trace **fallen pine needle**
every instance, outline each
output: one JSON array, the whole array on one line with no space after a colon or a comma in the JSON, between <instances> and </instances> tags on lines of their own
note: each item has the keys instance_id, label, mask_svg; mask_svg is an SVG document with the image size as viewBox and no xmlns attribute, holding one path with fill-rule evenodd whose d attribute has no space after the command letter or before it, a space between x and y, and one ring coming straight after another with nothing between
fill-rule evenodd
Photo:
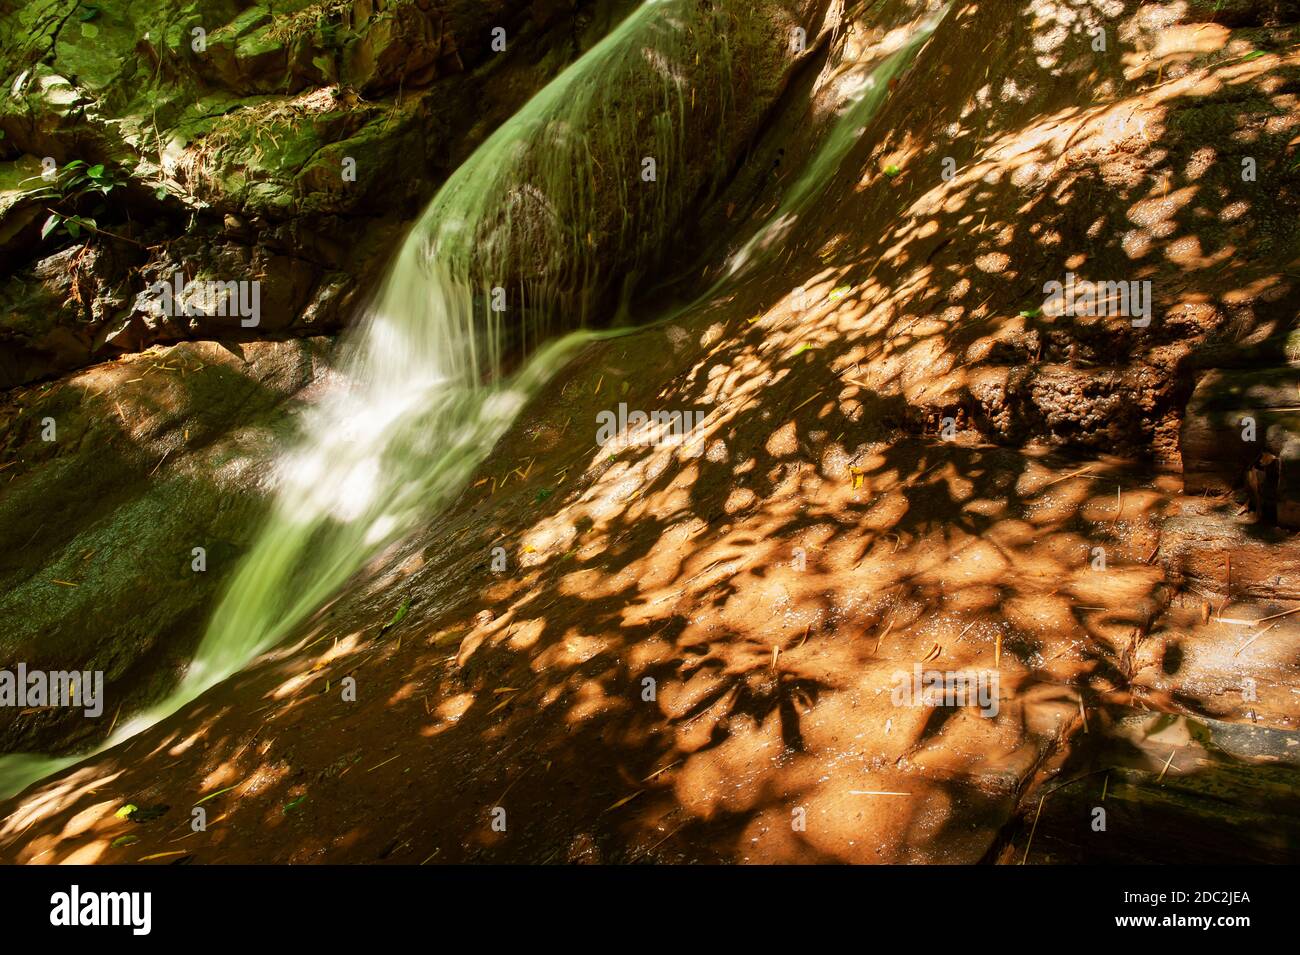
<instances>
[{"instance_id":1,"label":"fallen pine needle","mask_svg":"<svg viewBox=\"0 0 1300 955\"><path fill-rule=\"evenodd\" d=\"M1031 848L1033 839L1044 802L1047 794L1045 792L1040 799L1029 838L1027 842L1025 852L1020 864L1025 865Z\"/></svg>"},{"instance_id":2,"label":"fallen pine needle","mask_svg":"<svg viewBox=\"0 0 1300 955\"><path fill-rule=\"evenodd\" d=\"M151 471L149 476L152 477L166 460L170 453L170 448L165 451L163 456Z\"/></svg>"},{"instance_id":3,"label":"fallen pine needle","mask_svg":"<svg viewBox=\"0 0 1300 955\"><path fill-rule=\"evenodd\" d=\"M634 861L655 850L670 838L675 835L687 826L692 821L688 819L676 828L671 831L647 849L640 852L629 861Z\"/></svg>"},{"instance_id":4,"label":"fallen pine needle","mask_svg":"<svg viewBox=\"0 0 1300 955\"><path fill-rule=\"evenodd\" d=\"M911 792L879 791L870 791L850 790L849 795L865 795L888 796L910 796Z\"/></svg>"},{"instance_id":5,"label":"fallen pine needle","mask_svg":"<svg viewBox=\"0 0 1300 955\"><path fill-rule=\"evenodd\" d=\"M619 808L628 803L644 792L644 790L639 790L617 801L605 810L605 812L609 812Z\"/></svg>"},{"instance_id":6,"label":"fallen pine needle","mask_svg":"<svg viewBox=\"0 0 1300 955\"><path fill-rule=\"evenodd\" d=\"M242 784L242 780L241 782L217 791L210 794L197 801L194 805L196 806L236 788Z\"/></svg>"},{"instance_id":7,"label":"fallen pine needle","mask_svg":"<svg viewBox=\"0 0 1300 955\"><path fill-rule=\"evenodd\" d=\"M792 415L806 405L820 396L823 392L819 391L795 407L790 413Z\"/></svg>"},{"instance_id":8,"label":"fallen pine needle","mask_svg":"<svg viewBox=\"0 0 1300 955\"><path fill-rule=\"evenodd\" d=\"M1162 781L1173 760L1176 750L1172 750L1163 768L1156 781L1158 783Z\"/></svg>"},{"instance_id":9,"label":"fallen pine needle","mask_svg":"<svg viewBox=\"0 0 1300 955\"><path fill-rule=\"evenodd\" d=\"M1244 643L1234 652L1234 656L1239 654L1261 636L1280 625L1276 622L1271 625L1257 632Z\"/></svg>"},{"instance_id":10,"label":"fallen pine needle","mask_svg":"<svg viewBox=\"0 0 1300 955\"><path fill-rule=\"evenodd\" d=\"M1083 475L1091 469L1091 465L1075 471L1046 483L1043 488L1051 487L1056 484L1075 477Z\"/></svg>"},{"instance_id":11,"label":"fallen pine needle","mask_svg":"<svg viewBox=\"0 0 1300 955\"><path fill-rule=\"evenodd\" d=\"M1268 616L1253 622L1256 623L1261 623L1282 618L1296 613L1300 613L1300 606L1289 610Z\"/></svg>"},{"instance_id":12,"label":"fallen pine needle","mask_svg":"<svg viewBox=\"0 0 1300 955\"><path fill-rule=\"evenodd\" d=\"M648 782L654 779L658 776L682 762L682 760L680 759L654 772L649 776L642 780L643 783Z\"/></svg>"},{"instance_id":13,"label":"fallen pine needle","mask_svg":"<svg viewBox=\"0 0 1300 955\"><path fill-rule=\"evenodd\" d=\"M873 651L873 655L877 654L883 640L889 633L892 630L893 622L892 616L885 629L878 637L877 642Z\"/></svg>"}]
</instances>

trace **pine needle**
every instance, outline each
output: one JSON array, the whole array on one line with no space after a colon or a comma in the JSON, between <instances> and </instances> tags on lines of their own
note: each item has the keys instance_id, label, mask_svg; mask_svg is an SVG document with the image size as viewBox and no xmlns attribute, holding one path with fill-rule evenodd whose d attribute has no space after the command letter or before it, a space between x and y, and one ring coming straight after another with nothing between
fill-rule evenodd
<instances>
[{"instance_id":1,"label":"pine needle","mask_svg":"<svg viewBox=\"0 0 1300 955\"><path fill-rule=\"evenodd\" d=\"M1044 793L1040 800L1029 838L1027 842L1025 852L1020 864L1025 865L1028 858L1033 839L1044 802L1046 797L1046 793Z\"/></svg>"},{"instance_id":2,"label":"pine needle","mask_svg":"<svg viewBox=\"0 0 1300 955\"><path fill-rule=\"evenodd\" d=\"M1255 623L1262 623L1282 618L1296 613L1300 613L1300 606L1286 611L1264 617L1257 621L1252 621Z\"/></svg>"},{"instance_id":3,"label":"pine needle","mask_svg":"<svg viewBox=\"0 0 1300 955\"><path fill-rule=\"evenodd\" d=\"M1158 783L1162 781L1170 766L1177 750L1172 750L1163 768L1156 781Z\"/></svg>"},{"instance_id":4,"label":"pine needle","mask_svg":"<svg viewBox=\"0 0 1300 955\"><path fill-rule=\"evenodd\" d=\"M639 790L617 801L605 810L605 812L610 812L623 806L630 802L638 796L642 794L645 790Z\"/></svg>"},{"instance_id":5,"label":"pine needle","mask_svg":"<svg viewBox=\"0 0 1300 955\"><path fill-rule=\"evenodd\" d=\"M197 806L207 801L232 790L243 784L242 781L241 782L212 793L198 800L194 805Z\"/></svg>"}]
</instances>

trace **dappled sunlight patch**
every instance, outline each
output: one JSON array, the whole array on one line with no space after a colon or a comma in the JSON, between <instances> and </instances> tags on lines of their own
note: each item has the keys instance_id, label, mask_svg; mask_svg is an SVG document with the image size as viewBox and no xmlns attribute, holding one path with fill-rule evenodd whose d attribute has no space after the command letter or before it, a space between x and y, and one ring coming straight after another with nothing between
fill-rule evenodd
<instances>
[{"instance_id":1,"label":"dappled sunlight patch","mask_svg":"<svg viewBox=\"0 0 1300 955\"><path fill-rule=\"evenodd\" d=\"M1006 618L1012 625L1023 633L1058 639L1078 631L1079 625L1074 615L1072 603L1069 598L1059 594L1033 593L1007 597L1001 609Z\"/></svg>"},{"instance_id":2,"label":"dappled sunlight patch","mask_svg":"<svg viewBox=\"0 0 1300 955\"><path fill-rule=\"evenodd\" d=\"M1173 628L1137 634L1169 601L1157 530L1174 487L1092 453L1140 448L1152 425L1125 446L1103 426L1085 461L1006 449L1033 437L1075 446L1089 415L1108 427L1136 390L1113 367L1157 368L1139 387L1164 386L1192 340L1224 319L1218 306L1285 292L1282 279L1234 270L1253 246L1201 228L1216 221L1252 230L1260 204L1226 192L1219 178L1238 158L1224 143L1190 158L1174 149L1180 103L1202 84L1256 83L1272 56L1197 76L1190 71L1222 46L1218 25L1166 37L1146 22L1131 66L1151 89L1125 92L1116 61L1132 53L1127 39L1105 71L1079 58L1088 25L1111 22L1110 3L1043 3L1015 76L987 76L983 59L942 54L901 75L869 136L846 164L843 204L794 215L762 238L790 265L640 338L590 348L568 383L531 406L451 525L426 527L422 564L368 568L354 590L384 598L338 608L358 628L317 659L305 647L298 674L259 669L279 701L331 677L315 667L366 660L364 706L321 714L331 695L312 693L312 709L294 714L293 759L285 755L284 712L259 717L278 739L257 739L248 753L267 764L250 776L231 752L261 726L211 742L201 793L263 794L247 821L285 832L284 802L384 790L438 835L438 849L455 858L527 858L517 839L488 834L480 808L501 797L514 820L561 791L580 822L546 823L556 847L635 843L655 860L677 842L752 861L976 861L1015 819L1016 801L1081 730L1081 710L1176 661ZM1042 283L1072 269L1100 279L1119 264L1178 281L1148 338L1124 322L1042 315ZM697 449L591 447L591 410L627 398L643 407L704 407ZM987 719L969 707L898 706L890 699L895 672L915 665L945 671L969 666L998 673L1000 713ZM1033 71L1070 73L1097 96L1088 110L1069 105ZM389 837L342 826L332 850L371 860ZM935 66L969 108L922 101L918 80ZM838 106L831 89L853 77L832 55L810 111ZM368 755L355 769L322 767L352 730ZM953 12L982 44L1007 43L971 5ZM366 733L383 731L429 751L419 760L398 760ZM98 803L77 809L62 837L88 834L105 816ZM192 775L196 737L156 732ZM1282 665L1286 647L1262 639L1241 655ZM1239 123L1243 137L1289 130L1285 117ZM877 31L849 41L867 59L885 49ZM226 727L246 716L219 706L205 715ZM407 590L413 615L383 632ZM46 852L60 842L41 832L26 845ZM499 545L510 558L499 571L487 556ZM1068 395L1088 390L1076 420ZM299 772L324 779L289 790Z\"/></svg>"},{"instance_id":3,"label":"dappled sunlight patch","mask_svg":"<svg viewBox=\"0 0 1300 955\"><path fill-rule=\"evenodd\" d=\"M395 692L388 697L386 705L392 706L407 700L414 699L417 693L424 689L420 683L412 681L408 681L399 686Z\"/></svg>"},{"instance_id":4,"label":"dappled sunlight patch","mask_svg":"<svg viewBox=\"0 0 1300 955\"><path fill-rule=\"evenodd\" d=\"M573 696L573 701L563 718L565 722L572 726L599 717L607 717L615 712L627 710L631 705L625 695L609 695L598 681L592 680L582 684Z\"/></svg>"},{"instance_id":5,"label":"dappled sunlight patch","mask_svg":"<svg viewBox=\"0 0 1300 955\"><path fill-rule=\"evenodd\" d=\"M73 838L85 833L93 828L99 828L101 823L106 822L118 808L113 799L96 803L78 812L70 818L60 833L60 838Z\"/></svg>"},{"instance_id":6,"label":"dappled sunlight patch","mask_svg":"<svg viewBox=\"0 0 1300 955\"><path fill-rule=\"evenodd\" d=\"M76 804L84 797L110 785L122 775L120 770L102 775L102 768L88 767L62 777L25 800L6 818L0 831L0 838L10 839L39 822L51 817Z\"/></svg>"},{"instance_id":7,"label":"dappled sunlight patch","mask_svg":"<svg viewBox=\"0 0 1300 955\"><path fill-rule=\"evenodd\" d=\"M1232 32L1229 28L1213 22L1164 25L1158 30L1140 34L1134 49L1122 54L1125 79L1135 80L1147 74L1166 75L1172 79L1180 75L1176 65L1193 63L1228 46Z\"/></svg>"},{"instance_id":8,"label":"dappled sunlight patch","mask_svg":"<svg viewBox=\"0 0 1300 955\"><path fill-rule=\"evenodd\" d=\"M191 747L207 735L207 728L205 727L198 730L171 747L167 752L169 756L178 756L183 754Z\"/></svg>"},{"instance_id":9,"label":"dappled sunlight patch","mask_svg":"<svg viewBox=\"0 0 1300 955\"><path fill-rule=\"evenodd\" d=\"M700 818L708 819L725 812L743 812L753 807L761 794L763 765L778 757L782 750L778 728L774 717L765 726L758 726L749 721L732 721L725 742L704 752L693 753L686 758L673 783L674 796L685 811Z\"/></svg>"},{"instance_id":10,"label":"dappled sunlight patch","mask_svg":"<svg viewBox=\"0 0 1300 955\"><path fill-rule=\"evenodd\" d=\"M454 723L462 718L475 701L477 695L472 692L464 692L444 701L437 706L435 712L439 719L449 723Z\"/></svg>"},{"instance_id":11,"label":"dappled sunlight patch","mask_svg":"<svg viewBox=\"0 0 1300 955\"><path fill-rule=\"evenodd\" d=\"M231 788L237 784L243 784L249 777L243 774L238 766L234 762L228 761L222 763L206 774L199 782L198 793L199 797L211 795L223 789Z\"/></svg>"},{"instance_id":12,"label":"dappled sunlight patch","mask_svg":"<svg viewBox=\"0 0 1300 955\"><path fill-rule=\"evenodd\" d=\"M95 841L74 850L66 856L59 860L59 865L86 865L93 864L99 860L108 848L108 843L104 841Z\"/></svg>"},{"instance_id":13,"label":"dappled sunlight patch","mask_svg":"<svg viewBox=\"0 0 1300 955\"><path fill-rule=\"evenodd\" d=\"M919 578L927 582L963 586L974 583L991 583L997 580L1009 565L1001 550L986 542L975 540L958 549L939 567Z\"/></svg>"},{"instance_id":14,"label":"dappled sunlight patch","mask_svg":"<svg viewBox=\"0 0 1300 955\"><path fill-rule=\"evenodd\" d=\"M583 635L572 627L567 629L563 637L545 649L534 658L537 667L544 668L557 667L563 669L570 669L581 665L612 648L613 642L604 637Z\"/></svg>"}]
</instances>

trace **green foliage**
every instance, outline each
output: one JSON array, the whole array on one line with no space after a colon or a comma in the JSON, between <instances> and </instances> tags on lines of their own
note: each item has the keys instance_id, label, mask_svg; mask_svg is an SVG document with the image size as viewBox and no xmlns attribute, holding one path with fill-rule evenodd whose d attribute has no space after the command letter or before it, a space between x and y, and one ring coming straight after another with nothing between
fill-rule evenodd
<instances>
[{"instance_id":1,"label":"green foliage","mask_svg":"<svg viewBox=\"0 0 1300 955\"><path fill-rule=\"evenodd\" d=\"M286 815L299 809L307 799L307 795L302 795L284 804L282 808L282 813Z\"/></svg>"},{"instance_id":2,"label":"green foliage","mask_svg":"<svg viewBox=\"0 0 1300 955\"><path fill-rule=\"evenodd\" d=\"M29 198L51 201L50 214L43 224L41 234L42 240L57 231L73 239L79 239L83 231L98 231L97 219L74 211L88 199L94 201L93 216L101 215L106 207L103 201L116 188L125 184L103 164L88 165L78 158L59 168L52 179L33 177L23 182L41 180L44 184L29 194Z\"/></svg>"},{"instance_id":3,"label":"green foliage","mask_svg":"<svg viewBox=\"0 0 1300 955\"><path fill-rule=\"evenodd\" d=\"M407 596L383 629L387 630L398 624L407 614L411 605L411 598Z\"/></svg>"}]
</instances>

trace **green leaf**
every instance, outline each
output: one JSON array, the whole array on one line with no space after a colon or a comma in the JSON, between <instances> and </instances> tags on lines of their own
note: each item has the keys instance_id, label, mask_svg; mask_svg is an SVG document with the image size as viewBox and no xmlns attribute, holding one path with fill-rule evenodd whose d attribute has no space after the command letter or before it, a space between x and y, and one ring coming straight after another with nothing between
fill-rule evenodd
<instances>
[{"instance_id":1,"label":"green leaf","mask_svg":"<svg viewBox=\"0 0 1300 955\"><path fill-rule=\"evenodd\" d=\"M401 621L406 615L411 605L411 598L407 596L392 617L384 629L391 628Z\"/></svg>"},{"instance_id":2,"label":"green leaf","mask_svg":"<svg viewBox=\"0 0 1300 955\"><path fill-rule=\"evenodd\" d=\"M61 223L62 217L57 214L51 214L47 219L43 225L40 238L45 239Z\"/></svg>"},{"instance_id":3,"label":"green leaf","mask_svg":"<svg viewBox=\"0 0 1300 955\"><path fill-rule=\"evenodd\" d=\"M136 835L131 834L119 837L111 842L111 847L116 848L128 846L140 841L140 837Z\"/></svg>"},{"instance_id":4,"label":"green leaf","mask_svg":"<svg viewBox=\"0 0 1300 955\"><path fill-rule=\"evenodd\" d=\"M833 302L841 299L847 296L852 291L851 286L845 285L833 289L829 294L828 299Z\"/></svg>"},{"instance_id":5,"label":"green leaf","mask_svg":"<svg viewBox=\"0 0 1300 955\"><path fill-rule=\"evenodd\" d=\"M87 169L87 175L92 179L99 179L104 176L105 168L104 164L97 164Z\"/></svg>"},{"instance_id":6,"label":"green leaf","mask_svg":"<svg viewBox=\"0 0 1300 955\"><path fill-rule=\"evenodd\" d=\"M69 236L75 239L79 237L82 229L76 219L67 219L64 224L65 230Z\"/></svg>"},{"instance_id":7,"label":"green leaf","mask_svg":"<svg viewBox=\"0 0 1300 955\"><path fill-rule=\"evenodd\" d=\"M78 160L73 160L63 166L63 171L67 172L86 166L86 164L83 160L77 159Z\"/></svg>"},{"instance_id":8,"label":"green leaf","mask_svg":"<svg viewBox=\"0 0 1300 955\"><path fill-rule=\"evenodd\" d=\"M296 809L307 800L307 796L305 794L285 804L282 808L282 813L287 814Z\"/></svg>"},{"instance_id":9,"label":"green leaf","mask_svg":"<svg viewBox=\"0 0 1300 955\"><path fill-rule=\"evenodd\" d=\"M1038 317L1041 313L1041 308L1034 308L1021 310L1019 313L1019 317L1030 318Z\"/></svg>"},{"instance_id":10,"label":"green leaf","mask_svg":"<svg viewBox=\"0 0 1300 955\"><path fill-rule=\"evenodd\" d=\"M121 819L129 818L131 814L135 812L138 808L136 805L128 803L119 809L115 814L116 818Z\"/></svg>"},{"instance_id":11,"label":"green leaf","mask_svg":"<svg viewBox=\"0 0 1300 955\"><path fill-rule=\"evenodd\" d=\"M1242 62L1250 61L1266 55L1266 51L1256 50L1247 55L1242 58Z\"/></svg>"},{"instance_id":12,"label":"green leaf","mask_svg":"<svg viewBox=\"0 0 1300 955\"><path fill-rule=\"evenodd\" d=\"M884 172L885 175L891 178L898 176L901 172L901 169L897 165L891 164L885 167Z\"/></svg>"},{"instance_id":13,"label":"green leaf","mask_svg":"<svg viewBox=\"0 0 1300 955\"><path fill-rule=\"evenodd\" d=\"M165 186L159 186L154 192L155 198L161 201L166 199L168 195L168 191Z\"/></svg>"},{"instance_id":14,"label":"green leaf","mask_svg":"<svg viewBox=\"0 0 1300 955\"><path fill-rule=\"evenodd\" d=\"M792 354L796 356L802 353L812 347L809 343L805 342L796 347Z\"/></svg>"},{"instance_id":15,"label":"green leaf","mask_svg":"<svg viewBox=\"0 0 1300 955\"><path fill-rule=\"evenodd\" d=\"M95 6L87 6L78 16L79 21L84 22L88 22L96 18L100 12L99 8Z\"/></svg>"}]
</instances>

